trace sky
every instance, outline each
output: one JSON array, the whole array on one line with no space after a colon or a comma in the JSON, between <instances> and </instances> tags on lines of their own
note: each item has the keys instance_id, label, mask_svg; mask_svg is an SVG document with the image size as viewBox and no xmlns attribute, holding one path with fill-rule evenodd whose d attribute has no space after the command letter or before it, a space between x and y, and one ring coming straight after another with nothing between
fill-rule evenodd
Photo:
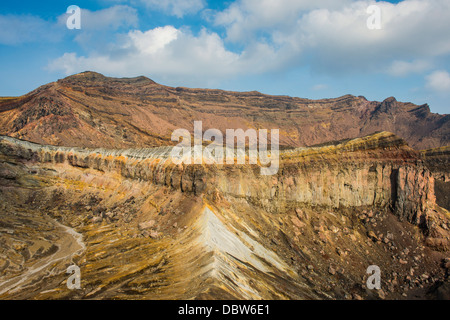
<instances>
[{"instance_id":1,"label":"sky","mask_svg":"<svg viewBox=\"0 0 450 320\"><path fill-rule=\"evenodd\" d=\"M283 95L314 99L333 98L348 94L365 97L369 100L383 101L387 97L394 96L400 101L430 105L431 111L442 114L450 112L450 0L413 0L395 1L351 0L237 0L233 1L193 0L75 0L31 1L0 1L0 96L17 96L25 94L39 86L73 74L89 70L116 77L131 77L143 75L163 85L243 91L257 91L268 94ZM73 5L80 8L79 20L75 12L66 10ZM72 28L79 22L79 28Z\"/></svg>"}]
</instances>

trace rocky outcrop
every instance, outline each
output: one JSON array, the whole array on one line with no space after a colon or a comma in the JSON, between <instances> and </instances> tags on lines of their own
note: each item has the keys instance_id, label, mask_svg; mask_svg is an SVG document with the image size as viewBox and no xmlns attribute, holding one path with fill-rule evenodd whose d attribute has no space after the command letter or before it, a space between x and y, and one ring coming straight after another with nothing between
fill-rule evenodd
<instances>
[{"instance_id":1,"label":"rocky outcrop","mask_svg":"<svg viewBox=\"0 0 450 320\"><path fill-rule=\"evenodd\" d=\"M426 166L432 173L435 179L435 187L436 201L440 206L450 210L450 170L449 172L450 164L450 146L434 149L421 151L421 156Z\"/></svg>"},{"instance_id":2,"label":"rocky outcrop","mask_svg":"<svg viewBox=\"0 0 450 320\"><path fill-rule=\"evenodd\" d=\"M450 164L450 146L446 146L440 148L425 150L421 151L421 156L428 169L433 172L435 178L444 182L450 182L450 174L449 170Z\"/></svg>"},{"instance_id":3,"label":"rocky outcrop","mask_svg":"<svg viewBox=\"0 0 450 320\"><path fill-rule=\"evenodd\" d=\"M0 157L0 299L395 299L425 297L434 290L437 294L448 286L450 238L450 219L448 209L448 150L444 148L420 152L409 147L406 141L388 132L373 132L387 130L408 138L408 143L417 149L448 145L450 116L431 114L429 107L398 102L393 96L380 103L349 95L334 99L315 100L265 95L258 92L232 92L162 86L145 77L127 79L109 78L93 72L86 72L45 85L22 97L0 99L0 134ZM262 176L259 165L174 164L171 159L170 134L177 128L191 129L193 119L203 121L203 129L280 128L279 169L272 176ZM382 290L372 291L366 287L367 268L376 264L382 271ZM79 266L82 274L81 290L67 289L67 267L72 264Z\"/></svg>"},{"instance_id":4,"label":"rocky outcrop","mask_svg":"<svg viewBox=\"0 0 450 320\"><path fill-rule=\"evenodd\" d=\"M420 159L420 155L406 145L405 141L390 133L382 132L369 136L311 148L303 148L281 152L279 172L272 176L261 176L257 165L174 165L170 157L171 146L149 149L121 150L89 149L43 146L6 137L1 140L1 152L19 157L44 163L67 163L74 167L95 169L101 171L115 172L128 179L148 181L161 186L167 186L181 191L214 198L218 193L223 197L244 198L270 212L277 212L278 208L290 202L335 208L368 206L392 208L399 218L404 219L416 225L425 224L429 211L435 204L433 176Z\"/></svg>"},{"instance_id":5,"label":"rocky outcrop","mask_svg":"<svg viewBox=\"0 0 450 320\"><path fill-rule=\"evenodd\" d=\"M400 167L392 172L394 183L391 187L396 188L393 192L393 201L396 214L400 217L417 225L421 224L426 226L429 212L432 210L435 202L434 185L434 179L430 171L429 171L423 166L414 167L409 166L405 167Z\"/></svg>"},{"instance_id":6,"label":"rocky outcrop","mask_svg":"<svg viewBox=\"0 0 450 320\"><path fill-rule=\"evenodd\" d=\"M184 128L193 133L193 120L202 121L204 130L215 128L223 132L227 129L280 128L280 144L282 148L310 146L336 139L340 140L368 135L377 131L388 131L405 138L411 147L418 149L433 148L449 145L450 116L431 113L428 105L417 106L411 103L402 103L391 97L381 102L369 101L361 96L346 95L338 98L314 100L283 96L275 96L254 92L235 92L207 89L175 88L158 84L146 77L126 78L110 78L94 72L83 72L43 86L22 97L0 100L0 134L44 144L63 146L117 149L171 145L170 135L175 129Z\"/></svg>"},{"instance_id":7,"label":"rocky outcrop","mask_svg":"<svg viewBox=\"0 0 450 320\"><path fill-rule=\"evenodd\" d=\"M445 259L449 249L449 213L434 204L432 177L417 152L407 146L405 141L389 133L382 132L365 137L281 152L279 172L271 176L261 176L258 165L174 165L169 158L170 148L119 150L70 148L39 145L7 137L0 138L0 204L2 211L0 226L0 299L362 299L398 299L417 296L417 290L428 290L447 281ZM375 264L382 269L382 290L372 291L366 287L367 267ZM81 267L81 290L67 289L67 267L72 264ZM73 228L83 237L83 251L73 247L75 239L62 230L60 224Z\"/></svg>"}]
</instances>

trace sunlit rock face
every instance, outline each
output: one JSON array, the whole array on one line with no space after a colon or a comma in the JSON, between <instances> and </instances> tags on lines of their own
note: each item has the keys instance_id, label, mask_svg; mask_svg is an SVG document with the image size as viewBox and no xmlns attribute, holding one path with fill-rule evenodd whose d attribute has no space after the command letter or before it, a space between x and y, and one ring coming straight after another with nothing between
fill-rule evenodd
<instances>
[{"instance_id":1,"label":"sunlit rock face","mask_svg":"<svg viewBox=\"0 0 450 320\"><path fill-rule=\"evenodd\" d=\"M14 152L25 158L33 159L41 163L67 164L79 168L88 168L103 172L114 172L128 179L149 181L157 185L164 185L186 192L192 192L197 195L218 193L238 198L254 198L276 211L279 206L278 202L288 202L292 201L317 206L325 206L333 208L367 206L385 207L391 204L398 216L416 224L420 223L420 217L425 214L429 205L434 205L434 178L420 160L418 153L408 147L404 141L388 133L380 133L360 139L355 139L336 145L331 145L313 148L303 148L286 151L281 154L281 167L274 176L262 176L256 166L248 165L174 165L171 160L171 147L163 147L150 149L128 150L87 149L45 146L4 138L6 152ZM11 150L6 146L9 141Z\"/></svg>"},{"instance_id":2,"label":"sunlit rock face","mask_svg":"<svg viewBox=\"0 0 450 320\"><path fill-rule=\"evenodd\" d=\"M364 136L380 130L388 131L406 139L410 146L418 150L450 145L450 116L432 113L428 105L419 106L411 103L402 103L391 97L380 102L350 95L329 99L313 100L295 97L266 95L258 92L234 92L210 89L196 89L164 86L144 77L128 78L110 78L94 72L83 72L42 86L23 96L11 99L0 99L0 134L44 144L63 146L100 147L115 149L172 145L171 134L175 129L184 128L192 132L194 120L202 121L204 130L215 128L225 133L226 129L246 129L255 128L280 129L280 144L281 148L310 146L330 141Z\"/></svg>"},{"instance_id":3,"label":"sunlit rock face","mask_svg":"<svg viewBox=\"0 0 450 320\"><path fill-rule=\"evenodd\" d=\"M6 137L0 138L0 196L2 203L0 273L0 298L63 299L319 299L368 299L413 297L436 298L440 288L445 288L449 245L449 213L436 204L434 176L422 155L393 134L382 132L364 137L312 147L281 151L279 172L271 176L261 176L259 165L175 165L170 158L171 147L113 150L45 146ZM383 271L382 292L366 288L367 268L377 264ZM73 263L81 269L81 289L68 290L66 269Z\"/></svg>"},{"instance_id":4,"label":"sunlit rock face","mask_svg":"<svg viewBox=\"0 0 450 320\"><path fill-rule=\"evenodd\" d=\"M435 192L437 200L438 205L450 211L450 146L449 146L439 148L421 151L422 158L428 169L432 172L435 179Z\"/></svg>"}]
</instances>

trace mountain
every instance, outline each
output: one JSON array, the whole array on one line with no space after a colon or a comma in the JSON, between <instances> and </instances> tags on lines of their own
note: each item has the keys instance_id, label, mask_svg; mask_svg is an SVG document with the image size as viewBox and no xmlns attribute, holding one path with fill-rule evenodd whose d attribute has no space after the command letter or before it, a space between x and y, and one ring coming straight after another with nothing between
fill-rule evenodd
<instances>
[{"instance_id":1,"label":"mountain","mask_svg":"<svg viewBox=\"0 0 450 320\"><path fill-rule=\"evenodd\" d=\"M449 299L450 212L436 205L433 178L423 161L421 153L409 147L404 140L388 132L381 132L365 137L334 142L323 146L281 151L279 172L273 176L260 176L258 165L176 165L171 162L166 148L117 150L46 146L6 137L0 137L0 195L2 210L0 225L0 299L406 299ZM77 291L67 288L67 267L73 263L81 269L81 287ZM382 271L382 290L369 290L367 268L376 264Z\"/></svg>"},{"instance_id":2,"label":"mountain","mask_svg":"<svg viewBox=\"0 0 450 320\"><path fill-rule=\"evenodd\" d=\"M389 131L403 138L415 149L427 149L450 145L450 116L431 113L428 105L417 106L411 103L402 103L391 97L382 102L368 101L364 98L348 95L334 99L312 100L282 96L273 96L255 92L234 92L206 89L174 88L158 84L146 77L126 78L110 78L94 72L83 72L43 86L21 97L0 99L0 134L40 143L61 146L120 148L151 147L174 144L170 140L172 132L179 127L193 131L193 121L203 120L203 129L216 128L223 132L227 129L280 129L280 144L282 148L310 146L330 141L364 136L377 131Z\"/></svg>"},{"instance_id":3,"label":"mountain","mask_svg":"<svg viewBox=\"0 0 450 320\"><path fill-rule=\"evenodd\" d=\"M334 99L316 100L266 95L256 92L230 92L218 90L166 87L146 78L109 78L95 72L84 72L43 86L21 97L0 98L0 299L445 299L450 300L450 236L449 115L432 114L427 105L419 106L389 98L382 102L371 102L362 97L346 96ZM176 163L171 156L171 133L178 128L193 130L194 121L203 120L203 131L213 127L226 134L226 129L280 129L281 152L270 154L270 161L277 164L277 171L270 175L261 175L263 150L258 150L259 162L213 164L205 162L211 156L203 151L201 164ZM381 271L381 289L369 288L368 267L376 265ZM78 267L81 273L80 288L69 288L68 266ZM235 163L240 153L233 154Z\"/></svg>"}]
</instances>

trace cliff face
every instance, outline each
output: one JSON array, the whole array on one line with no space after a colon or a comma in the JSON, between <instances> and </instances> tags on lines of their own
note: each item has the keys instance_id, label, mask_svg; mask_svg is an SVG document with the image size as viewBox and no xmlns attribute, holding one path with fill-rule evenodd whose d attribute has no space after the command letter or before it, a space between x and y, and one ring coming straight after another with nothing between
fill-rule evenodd
<instances>
[{"instance_id":1,"label":"cliff face","mask_svg":"<svg viewBox=\"0 0 450 320\"><path fill-rule=\"evenodd\" d=\"M446 146L444 147L421 151L421 155L423 160L426 164L429 169L433 172L436 179L446 182L450 181L450 175L449 171L450 161L450 146Z\"/></svg>"},{"instance_id":2,"label":"cliff face","mask_svg":"<svg viewBox=\"0 0 450 320\"><path fill-rule=\"evenodd\" d=\"M421 151L422 158L428 169L432 172L435 179L435 190L437 202L440 206L450 210L450 170L449 172L450 164L450 146L434 149Z\"/></svg>"},{"instance_id":3,"label":"cliff face","mask_svg":"<svg viewBox=\"0 0 450 320\"><path fill-rule=\"evenodd\" d=\"M312 100L285 96L273 96L255 92L230 92L221 90L177 88L160 85L145 77L125 79L111 78L92 72L84 72L43 86L22 97L0 101L0 134L44 144L63 146L119 148L153 147L172 144L170 137L174 129L185 128L192 132L193 120L202 121L204 130L215 128L223 132L227 129L271 128L280 129L280 145L284 148L309 146L332 140L364 136L377 131L389 131L406 138L409 145L416 149L434 148L449 145L450 116L431 113L427 105L418 106L411 103L401 103L391 97L381 102L369 101L364 98L348 95L333 99Z\"/></svg>"},{"instance_id":4,"label":"cliff face","mask_svg":"<svg viewBox=\"0 0 450 320\"><path fill-rule=\"evenodd\" d=\"M419 153L408 147L404 141L389 133L382 132L370 136L308 148L302 148L280 152L280 169L274 176L261 176L258 165L174 165L169 158L171 147L127 150L83 149L39 145L6 137L0 138L0 196L3 208L0 239L5 245L0 254L0 298L72 298L199 299L203 298L274 299L326 299L401 298L440 284L448 270L441 263L449 249L449 213L435 204L433 177L423 163ZM377 264L383 271L383 292L371 291L365 287L367 266ZM81 290L67 290L65 270L73 262L81 268L83 286ZM71 239L56 221L74 229L82 235L83 244ZM35 268L43 263L52 265L52 270Z\"/></svg>"},{"instance_id":5,"label":"cliff face","mask_svg":"<svg viewBox=\"0 0 450 320\"><path fill-rule=\"evenodd\" d=\"M248 199L260 203L266 209L274 212L286 202L295 202L332 208L368 206L385 207L391 206L400 218L404 218L411 223L418 224L425 219L429 208L435 205L434 188L434 179L420 159L420 154L408 147L404 141L389 133L384 132L358 139L349 140L337 145L298 149L280 153L280 167L277 174L272 176L262 176L257 165L174 165L170 158L171 147L135 150L124 150L86 149L46 146L41 146L4 137L2 145L4 153L11 154L44 163L67 163L73 166L117 173L124 178L147 181L198 195L204 194L208 196L217 195Z\"/></svg>"}]
</instances>

